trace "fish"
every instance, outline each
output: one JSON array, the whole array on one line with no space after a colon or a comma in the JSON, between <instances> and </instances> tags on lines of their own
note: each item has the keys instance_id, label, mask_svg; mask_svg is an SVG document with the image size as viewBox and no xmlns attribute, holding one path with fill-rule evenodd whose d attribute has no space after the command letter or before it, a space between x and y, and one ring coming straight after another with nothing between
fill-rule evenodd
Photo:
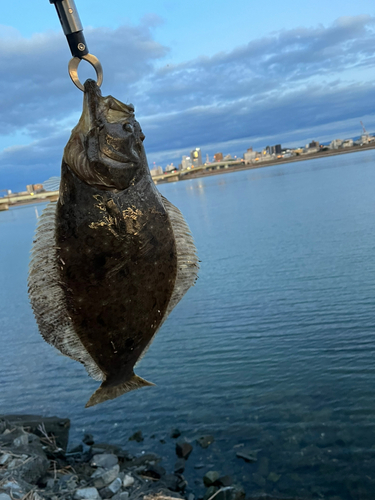
<instances>
[{"instance_id":1,"label":"fish","mask_svg":"<svg viewBox=\"0 0 375 500\"><path fill-rule=\"evenodd\" d=\"M145 137L135 117L133 105L122 102L111 96L103 97L95 81L87 80L84 85L84 97L82 114L65 147L62 161L58 200L47 205L39 219L32 248L28 279L29 298L42 338L66 356L83 364L90 377L102 383L86 403L88 407L116 398L130 391L154 384L134 374L134 366L144 355L161 326L173 309L197 279L199 266L196 249L191 232L180 211L158 191L151 177L143 142Z\"/></svg>"}]
</instances>

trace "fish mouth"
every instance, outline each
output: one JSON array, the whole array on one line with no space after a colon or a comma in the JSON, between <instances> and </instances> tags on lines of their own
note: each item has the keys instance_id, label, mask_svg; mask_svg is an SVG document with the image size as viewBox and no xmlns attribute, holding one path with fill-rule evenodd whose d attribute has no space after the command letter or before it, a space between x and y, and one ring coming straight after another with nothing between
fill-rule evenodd
<instances>
[{"instance_id":1,"label":"fish mouth","mask_svg":"<svg viewBox=\"0 0 375 500\"><path fill-rule=\"evenodd\" d=\"M89 79L84 84L84 98L82 114L78 124L72 132L72 136L65 149L64 160L82 180L89 184L105 189L123 189L128 186L142 165L146 160L142 142L144 138L142 131L134 116L134 106L123 103L111 96L103 97L99 88L95 81ZM79 162L75 158L79 158Z\"/></svg>"},{"instance_id":2,"label":"fish mouth","mask_svg":"<svg viewBox=\"0 0 375 500\"><path fill-rule=\"evenodd\" d=\"M87 80L84 85L85 90L84 109L88 115L88 119L90 129L87 133L88 136L93 136L98 137L98 143L101 154L115 161L132 166L140 161L142 150L141 144L144 138L143 134L137 134L136 122L134 118L134 107L121 102L111 96L102 97L100 89L94 80Z\"/></svg>"}]
</instances>

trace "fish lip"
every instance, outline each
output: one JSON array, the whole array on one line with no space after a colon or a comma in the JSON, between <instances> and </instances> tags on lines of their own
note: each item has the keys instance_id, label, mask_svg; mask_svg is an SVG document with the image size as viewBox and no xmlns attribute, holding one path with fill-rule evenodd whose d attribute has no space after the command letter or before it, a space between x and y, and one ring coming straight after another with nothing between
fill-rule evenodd
<instances>
[{"instance_id":1,"label":"fish lip","mask_svg":"<svg viewBox=\"0 0 375 500\"><path fill-rule=\"evenodd\" d=\"M91 79L87 79L84 84L85 99L86 103L89 113L90 118L91 126L97 126L101 122L100 117L99 106L100 100L102 96L100 89L95 81Z\"/></svg>"}]
</instances>

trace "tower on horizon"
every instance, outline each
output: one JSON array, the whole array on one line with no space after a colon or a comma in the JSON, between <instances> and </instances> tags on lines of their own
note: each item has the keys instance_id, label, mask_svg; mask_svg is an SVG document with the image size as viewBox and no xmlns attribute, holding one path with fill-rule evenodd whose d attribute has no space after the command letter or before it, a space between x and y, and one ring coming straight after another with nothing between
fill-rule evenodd
<instances>
[{"instance_id":1,"label":"tower on horizon","mask_svg":"<svg viewBox=\"0 0 375 500\"><path fill-rule=\"evenodd\" d=\"M203 164L202 159L201 149L200 148L196 148L190 152L190 155L192 163L194 167L200 166Z\"/></svg>"}]
</instances>

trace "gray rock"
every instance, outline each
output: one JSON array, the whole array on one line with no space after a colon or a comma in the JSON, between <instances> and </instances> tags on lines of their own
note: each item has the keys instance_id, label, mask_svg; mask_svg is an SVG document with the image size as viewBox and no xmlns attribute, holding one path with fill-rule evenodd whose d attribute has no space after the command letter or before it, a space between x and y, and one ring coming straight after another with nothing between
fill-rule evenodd
<instances>
[{"instance_id":1,"label":"gray rock","mask_svg":"<svg viewBox=\"0 0 375 500\"><path fill-rule=\"evenodd\" d=\"M68 474L61 477L58 482L58 490L61 491L71 491L76 490L78 477L76 475Z\"/></svg>"},{"instance_id":2,"label":"gray rock","mask_svg":"<svg viewBox=\"0 0 375 500\"><path fill-rule=\"evenodd\" d=\"M8 464L7 466L8 470L10 470L15 469L21 466L24 462L24 460L17 458L16 459L12 459Z\"/></svg>"},{"instance_id":3,"label":"gray rock","mask_svg":"<svg viewBox=\"0 0 375 500\"><path fill-rule=\"evenodd\" d=\"M142 442L144 440L141 429L140 431L135 432L129 439L129 441L131 441L133 440L137 442Z\"/></svg>"},{"instance_id":4,"label":"gray rock","mask_svg":"<svg viewBox=\"0 0 375 500\"><path fill-rule=\"evenodd\" d=\"M92 446L94 443L94 439L92 434L87 433L84 435L83 442L83 443L89 446Z\"/></svg>"},{"instance_id":5,"label":"gray rock","mask_svg":"<svg viewBox=\"0 0 375 500\"><path fill-rule=\"evenodd\" d=\"M208 500L218 491L218 487L214 486L209 486L211 487L208 487L203 497L203 500Z\"/></svg>"},{"instance_id":6,"label":"gray rock","mask_svg":"<svg viewBox=\"0 0 375 500\"><path fill-rule=\"evenodd\" d=\"M148 465L145 470L144 473L145 476L150 477L154 479L159 479L166 473L165 469L162 466L155 464L151 465Z\"/></svg>"},{"instance_id":7,"label":"gray rock","mask_svg":"<svg viewBox=\"0 0 375 500\"><path fill-rule=\"evenodd\" d=\"M128 500L129 496L129 492L125 491L127 492L121 492L120 495L120 499L118 500Z\"/></svg>"},{"instance_id":8,"label":"gray rock","mask_svg":"<svg viewBox=\"0 0 375 500\"><path fill-rule=\"evenodd\" d=\"M126 474L123 480L123 486L124 488L128 488L132 486L134 486L133 485L135 481L134 476L133 478L130 474Z\"/></svg>"},{"instance_id":9,"label":"gray rock","mask_svg":"<svg viewBox=\"0 0 375 500\"><path fill-rule=\"evenodd\" d=\"M215 471L210 471L206 473L203 478L203 481L206 487L211 487L209 486L215 485L218 480L220 476L219 472Z\"/></svg>"},{"instance_id":10,"label":"gray rock","mask_svg":"<svg viewBox=\"0 0 375 500\"><path fill-rule=\"evenodd\" d=\"M174 468L174 472L177 473L183 473L185 469L186 461L186 460L182 458L178 458L175 464Z\"/></svg>"},{"instance_id":11,"label":"gray rock","mask_svg":"<svg viewBox=\"0 0 375 500\"><path fill-rule=\"evenodd\" d=\"M0 415L0 419L5 420L7 423L8 429L16 427L27 428L29 432L38 436L39 437L44 437L44 433L39 428L43 427L48 436L54 436L57 446L61 448L65 451L67 448L69 436L70 420L65 418L53 417L46 417L34 415Z\"/></svg>"},{"instance_id":12,"label":"gray rock","mask_svg":"<svg viewBox=\"0 0 375 500\"><path fill-rule=\"evenodd\" d=\"M136 457L131 461L131 465L134 466L139 466L151 463L156 463L160 461L161 461L161 457L153 453L145 453L141 455Z\"/></svg>"},{"instance_id":13,"label":"gray rock","mask_svg":"<svg viewBox=\"0 0 375 500\"><path fill-rule=\"evenodd\" d=\"M94 455L90 463L90 465L94 467L101 467L105 469L109 469L118 464L118 458L116 455L103 453L104 454Z\"/></svg>"},{"instance_id":14,"label":"gray rock","mask_svg":"<svg viewBox=\"0 0 375 500\"><path fill-rule=\"evenodd\" d=\"M193 449L192 445L189 443L185 441L181 441L176 443L176 453L179 458L183 458L187 460L191 453Z\"/></svg>"},{"instance_id":15,"label":"gray rock","mask_svg":"<svg viewBox=\"0 0 375 500\"><path fill-rule=\"evenodd\" d=\"M221 489L220 489L215 497L215 500L243 500L245 497L245 493L243 489L236 487L226 487Z\"/></svg>"},{"instance_id":16,"label":"gray rock","mask_svg":"<svg viewBox=\"0 0 375 500\"><path fill-rule=\"evenodd\" d=\"M17 499L15 500L21 499L29 492L33 489L33 486L24 481L20 479L16 480L13 478L9 480L2 483L1 489L5 492L9 493L12 499Z\"/></svg>"},{"instance_id":17,"label":"gray rock","mask_svg":"<svg viewBox=\"0 0 375 500\"><path fill-rule=\"evenodd\" d=\"M98 490L94 487L87 487L89 488L85 488L77 489L74 495L74 499L77 500L100 500L100 496Z\"/></svg>"},{"instance_id":18,"label":"gray rock","mask_svg":"<svg viewBox=\"0 0 375 500\"><path fill-rule=\"evenodd\" d=\"M232 477L228 475L224 475L226 476L222 476L217 480L217 484L223 487L228 487L232 485L233 481Z\"/></svg>"},{"instance_id":19,"label":"gray rock","mask_svg":"<svg viewBox=\"0 0 375 500\"><path fill-rule=\"evenodd\" d=\"M6 453L4 454L0 457L0 465L5 465L7 462L11 457L11 455L10 455Z\"/></svg>"},{"instance_id":20,"label":"gray rock","mask_svg":"<svg viewBox=\"0 0 375 500\"><path fill-rule=\"evenodd\" d=\"M0 500L11 500L11 497L8 495L4 493L0 493Z\"/></svg>"},{"instance_id":21,"label":"gray rock","mask_svg":"<svg viewBox=\"0 0 375 500\"><path fill-rule=\"evenodd\" d=\"M117 493L112 498L112 500L128 500L129 498L129 493L128 491L122 492L124 491L120 491Z\"/></svg>"},{"instance_id":22,"label":"gray rock","mask_svg":"<svg viewBox=\"0 0 375 500\"><path fill-rule=\"evenodd\" d=\"M118 477L110 484L106 487L100 490L100 494L101 498L106 499L111 498L121 489L122 483L121 479Z\"/></svg>"},{"instance_id":23,"label":"gray rock","mask_svg":"<svg viewBox=\"0 0 375 500\"><path fill-rule=\"evenodd\" d=\"M49 461L43 453L32 455L27 460L18 459L12 460L9 466L12 466L12 474L16 479L20 479L28 483L35 484L44 476L47 471L49 467Z\"/></svg>"},{"instance_id":24,"label":"gray rock","mask_svg":"<svg viewBox=\"0 0 375 500\"><path fill-rule=\"evenodd\" d=\"M113 468L103 471L103 469L99 469L91 476L93 479L93 485L94 487L99 489L103 488L107 486L111 483L118 477L119 473L120 470L119 465L115 465Z\"/></svg>"},{"instance_id":25,"label":"gray rock","mask_svg":"<svg viewBox=\"0 0 375 500\"><path fill-rule=\"evenodd\" d=\"M248 452L238 451L240 452L236 452L236 456L246 461L247 462L256 462L257 460L257 452Z\"/></svg>"},{"instance_id":26,"label":"gray rock","mask_svg":"<svg viewBox=\"0 0 375 500\"><path fill-rule=\"evenodd\" d=\"M28 435L29 434L25 433L14 439L13 443L13 447L18 448L22 446L27 446L29 441L28 439Z\"/></svg>"},{"instance_id":27,"label":"gray rock","mask_svg":"<svg viewBox=\"0 0 375 500\"><path fill-rule=\"evenodd\" d=\"M210 435L206 435L201 437L196 440L199 445L203 448L207 448L210 444L214 442L214 436Z\"/></svg>"},{"instance_id":28,"label":"gray rock","mask_svg":"<svg viewBox=\"0 0 375 500\"><path fill-rule=\"evenodd\" d=\"M187 483L182 475L176 474L168 474L163 477L163 482L168 489L175 492L182 491L186 488Z\"/></svg>"}]
</instances>

